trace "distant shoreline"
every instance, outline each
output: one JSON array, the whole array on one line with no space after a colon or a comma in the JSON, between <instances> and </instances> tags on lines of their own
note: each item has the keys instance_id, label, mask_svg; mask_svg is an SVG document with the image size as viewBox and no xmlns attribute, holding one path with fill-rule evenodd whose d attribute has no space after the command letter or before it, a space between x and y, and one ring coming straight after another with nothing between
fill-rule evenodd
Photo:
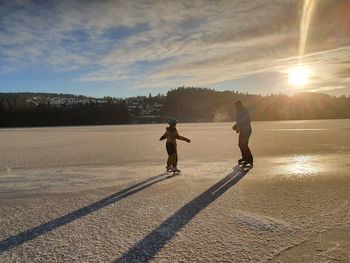
<instances>
[{"instance_id":1,"label":"distant shoreline","mask_svg":"<svg viewBox=\"0 0 350 263\"><path fill-rule=\"evenodd\" d=\"M30 129L41 128L56 128L77 127L86 127L107 126L138 126L153 125L157 125L162 124L167 125L167 123L165 122L161 122L157 123L135 123L113 124L95 124L77 125L62 125L40 126L18 126L0 127L0 130L11 129L22 129L26 128ZM345 120L349 120L350 122L350 118L336 118L332 119L328 118L329 119L301 119L279 120L256 120L252 121L252 123L256 123L257 122L261 123L266 122L281 122L302 121L326 121ZM204 122L181 122L181 124L212 124L231 123L235 121L233 119L230 123L230 121Z\"/></svg>"},{"instance_id":2,"label":"distant shoreline","mask_svg":"<svg viewBox=\"0 0 350 263\"><path fill-rule=\"evenodd\" d=\"M234 107L234 101L242 100L250 112L252 121L312 120L317 119L350 119L350 96L335 97L320 93L300 93L293 96L281 95L268 95L264 96L239 92L234 90L218 91L206 88L182 87L170 91L165 95L159 94L155 96L137 96L123 99L119 98L105 97L100 99L89 97L61 94L31 93L0 93L0 127L43 127L101 125L139 124L150 124L165 123L171 116L176 118L182 123L197 123L226 122L234 120L236 115Z\"/></svg>"}]
</instances>

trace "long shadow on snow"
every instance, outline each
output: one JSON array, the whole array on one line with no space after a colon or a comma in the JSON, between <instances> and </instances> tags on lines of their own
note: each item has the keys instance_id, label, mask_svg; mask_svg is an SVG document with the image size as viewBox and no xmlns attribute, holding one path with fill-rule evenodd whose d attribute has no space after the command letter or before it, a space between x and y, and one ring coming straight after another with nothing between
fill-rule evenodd
<instances>
[{"instance_id":1,"label":"long shadow on snow","mask_svg":"<svg viewBox=\"0 0 350 263\"><path fill-rule=\"evenodd\" d=\"M142 190L154 184L159 182L170 178L175 175L172 174L165 176L167 174L165 173L152 177L144 181L131 186L123 190L109 196L94 203L69 213L61 217L55 219L48 222L35 227L8 238L0 241L0 253L1 253L10 249L18 246L25 242L29 241L67 224L72 222L89 214L125 198Z\"/></svg>"},{"instance_id":2,"label":"long shadow on snow","mask_svg":"<svg viewBox=\"0 0 350 263\"><path fill-rule=\"evenodd\" d=\"M119 258L114 263L139 262L146 262L153 258L164 246L167 242L173 238L176 233L190 221L193 217L204 209L234 185L247 174L249 170L245 170L237 165L232 172L224 178L211 187L206 191L185 205L177 211L157 228L150 233L127 251Z\"/></svg>"}]
</instances>

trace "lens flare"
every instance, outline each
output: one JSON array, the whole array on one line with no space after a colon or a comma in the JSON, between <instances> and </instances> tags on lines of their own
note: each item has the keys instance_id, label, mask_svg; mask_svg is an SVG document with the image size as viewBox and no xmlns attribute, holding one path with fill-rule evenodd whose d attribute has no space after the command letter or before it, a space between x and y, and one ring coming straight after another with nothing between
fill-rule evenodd
<instances>
[{"instance_id":1,"label":"lens flare","mask_svg":"<svg viewBox=\"0 0 350 263\"><path fill-rule=\"evenodd\" d=\"M293 68L289 70L289 84L296 86L303 86L309 82L310 72L308 68L302 65L302 58L305 53L306 47L310 26L310 24L315 7L316 0L304 0L301 20L300 23L299 49L298 52L298 65Z\"/></svg>"},{"instance_id":2,"label":"lens flare","mask_svg":"<svg viewBox=\"0 0 350 263\"><path fill-rule=\"evenodd\" d=\"M305 52L308 35L312 16L315 6L316 1L314 0L304 0L303 10L302 15L300 26L300 30L299 49L299 60L303 56Z\"/></svg>"}]
</instances>

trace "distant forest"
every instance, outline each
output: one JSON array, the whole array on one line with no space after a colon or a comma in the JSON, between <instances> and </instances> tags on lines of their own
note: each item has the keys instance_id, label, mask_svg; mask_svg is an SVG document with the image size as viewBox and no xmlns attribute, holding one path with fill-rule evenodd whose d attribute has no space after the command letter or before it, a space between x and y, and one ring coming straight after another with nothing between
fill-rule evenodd
<instances>
[{"instance_id":1,"label":"distant forest","mask_svg":"<svg viewBox=\"0 0 350 263\"><path fill-rule=\"evenodd\" d=\"M69 105L61 107L55 107L47 103L41 103L35 104L26 102L29 98L36 97L43 97L47 98L54 97L81 99L87 97L81 96L77 96L66 94L27 93L0 93L0 127L57 126L80 125L93 125L116 124L126 124L130 123L131 119L124 100L120 99L107 100L107 103L103 104L99 104L91 100L87 104Z\"/></svg>"},{"instance_id":2,"label":"distant forest","mask_svg":"<svg viewBox=\"0 0 350 263\"><path fill-rule=\"evenodd\" d=\"M164 107L164 115L173 116L185 122L205 122L228 121L233 121L235 117L234 101L241 100L245 106L249 109L252 120L259 121L284 120L321 119L350 118L350 96L345 96L335 97L320 93L300 93L293 96L281 95L269 95L265 96L242 93L235 91L217 91L209 89L193 88L186 88L183 87L167 92L166 101Z\"/></svg>"},{"instance_id":3,"label":"distant forest","mask_svg":"<svg viewBox=\"0 0 350 263\"><path fill-rule=\"evenodd\" d=\"M158 100L153 97L143 97L143 103L148 100L151 105L155 101L163 105L158 117L153 120L149 118L135 117L128 109L127 100L108 97L104 98L103 103L98 103L97 99L89 97L66 94L26 93L0 93L0 127L52 126L65 125L94 125L163 122L170 117L175 117L181 122L211 122L234 121L235 112L234 103L239 98L249 110L254 121L317 119L350 118L350 96L335 97L319 93L300 93L293 96L281 95L269 95L265 96L242 93L235 91L220 91L204 88L182 87L170 91L164 96L158 95ZM85 103L77 103L73 105L65 105L61 107L56 107L50 104L50 98L58 98L56 97L70 98L80 101L85 101ZM46 98L46 103L33 103L30 98Z\"/></svg>"}]
</instances>

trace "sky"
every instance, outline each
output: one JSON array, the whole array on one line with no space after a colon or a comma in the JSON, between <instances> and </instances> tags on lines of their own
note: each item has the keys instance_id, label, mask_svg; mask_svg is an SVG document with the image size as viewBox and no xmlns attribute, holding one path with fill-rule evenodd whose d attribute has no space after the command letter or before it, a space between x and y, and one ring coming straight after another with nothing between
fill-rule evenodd
<instances>
[{"instance_id":1,"label":"sky","mask_svg":"<svg viewBox=\"0 0 350 263\"><path fill-rule=\"evenodd\" d=\"M0 92L46 92L79 94L98 97L108 96L121 97L162 93L180 86L206 87L221 90L231 90L259 94L281 93L288 94L304 91L321 92L333 95L350 95L350 0L314 0L314 9L310 20L304 53L299 57L300 26L303 12L304 0L210 0L206 1L174 0L125 0L119 1L115 0L0 0ZM299 63L308 68L309 80L304 86L293 86L289 81L289 72Z\"/></svg>"}]
</instances>

